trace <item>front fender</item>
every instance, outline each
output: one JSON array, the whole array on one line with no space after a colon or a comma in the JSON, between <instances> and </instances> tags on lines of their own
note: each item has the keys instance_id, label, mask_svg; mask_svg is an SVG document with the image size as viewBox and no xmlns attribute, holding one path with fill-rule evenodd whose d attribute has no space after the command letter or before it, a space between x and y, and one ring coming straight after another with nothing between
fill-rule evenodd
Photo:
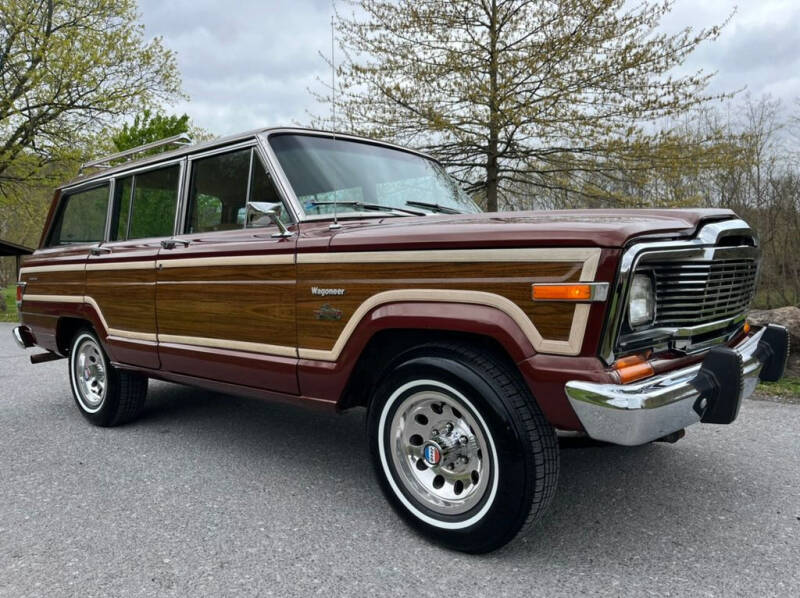
<instances>
[{"instance_id":1,"label":"front fender","mask_svg":"<svg viewBox=\"0 0 800 598\"><path fill-rule=\"evenodd\" d=\"M467 333L489 337L498 342L514 362L518 363L537 354L528 338L514 319L502 310L487 305L439 302L435 303L415 302L397 302L378 306L366 314L358 323L335 361L300 358L298 372L301 393L305 396L312 396L338 404L354 368L368 343L379 332L390 330L420 330Z\"/></svg>"}]
</instances>

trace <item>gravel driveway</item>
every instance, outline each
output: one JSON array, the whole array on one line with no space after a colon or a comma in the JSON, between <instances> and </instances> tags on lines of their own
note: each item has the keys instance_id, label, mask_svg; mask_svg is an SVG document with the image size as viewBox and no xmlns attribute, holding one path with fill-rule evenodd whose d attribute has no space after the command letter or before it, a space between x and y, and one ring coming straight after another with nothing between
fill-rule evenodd
<instances>
[{"instance_id":1,"label":"gravel driveway","mask_svg":"<svg viewBox=\"0 0 800 598\"><path fill-rule=\"evenodd\" d=\"M69 394L65 360L33 366L10 338L11 325L0 326L0 596L310 596L574 596L578 595L727 596L800 596L800 406L748 400L732 426L694 426L677 445L658 444L632 449L563 447L561 481L551 512L530 537L489 556L471 557L437 548L404 527L383 499L372 476L363 436L363 410L336 416L154 382L142 420L118 429L91 428L79 414Z\"/></svg>"}]
</instances>

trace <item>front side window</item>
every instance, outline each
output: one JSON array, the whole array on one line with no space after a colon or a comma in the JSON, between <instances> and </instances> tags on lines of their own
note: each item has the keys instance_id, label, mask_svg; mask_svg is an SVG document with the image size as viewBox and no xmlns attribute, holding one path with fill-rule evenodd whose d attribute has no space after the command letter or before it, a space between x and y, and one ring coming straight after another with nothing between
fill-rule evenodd
<instances>
[{"instance_id":1,"label":"front side window","mask_svg":"<svg viewBox=\"0 0 800 598\"><path fill-rule=\"evenodd\" d=\"M121 241L133 239L172 236L173 229L178 200L178 186L180 170L177 164L117 179L115 187L115 207L111 228L111 240Z\"/></svg>"},{"instance_id":2,"label":"front side window","mask_svg":"<svg viewBox=\"0 0 800 598\"><path fill-rule=\"evenodd\" d=\"M246 148L239 150L210 156L193 161L189 191L189 198L186 233L195 233L242 228L237 222L239 212L245 207L247 199L248 179L252 149Z\"/></svg>"},{"instance_id":3,"label":"front side window","mask_svg":"<svg viewBox=\"0 0 800 598\"><path fill-rule=\"evenodd\" d=\"M50 236L49 242L50 246L84 243L93 243L102 241L104 237L109 195L109 188L108 183L91 189L70 194L63 199Z\"/></svg>"},{"instance_id":4,"label":"front side window","mask_svg":"<svg viewBox=\"0 0 800 598\"><path fill-rule=\"evenodd\" d=\"M189 234L237 229L254 225L254 222L245 223L248 201L268 203L281 217L284 222L288 224L288 216L274 187L265 169L258 156L252 148L247 148L223 153L199 159L193 161L189 190L188 211L185 232Z\"/></svg>"},{"instance_id":5,"label":"front side window","mask_svg":"<svg viewBox=\"0 0 800 598\"><path fill-rule=\"evenodd\" d=\"M330 214L337 208L339 212L346 211L394 210L422 214L435 212L458 213L473 213L481 211L438 163L416 154L380 145L337 138L298 134L276 134L269 137L268 141L307 215Z\"/></svg>"}]
</instances>

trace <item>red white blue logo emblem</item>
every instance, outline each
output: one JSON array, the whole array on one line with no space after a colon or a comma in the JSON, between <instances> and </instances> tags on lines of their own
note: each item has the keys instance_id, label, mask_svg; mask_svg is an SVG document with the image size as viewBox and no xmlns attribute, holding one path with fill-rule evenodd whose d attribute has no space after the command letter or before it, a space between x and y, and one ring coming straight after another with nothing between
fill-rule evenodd
<instances>
[{"instance_id":1,"label":"red white blue logo emblem","mask_svg":"<svg viewBox=\"0 0 800 598\"><path fill-rule=\"evenodd\" d=\"M431 443L426 445L423 450L423 458L426 463L430 466L435 466L439 464L441 460L441 452L437 445Z\"/></svg>"}]
</instances>

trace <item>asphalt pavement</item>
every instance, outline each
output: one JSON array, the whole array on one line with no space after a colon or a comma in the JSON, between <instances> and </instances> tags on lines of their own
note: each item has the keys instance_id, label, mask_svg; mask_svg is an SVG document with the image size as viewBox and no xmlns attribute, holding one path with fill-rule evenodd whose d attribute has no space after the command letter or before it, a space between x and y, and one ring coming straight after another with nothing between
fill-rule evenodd
<instances>
[{"instance_id":1,"label":"asphalt pavement","mask_svg":"<svg viewBox=\"0 0 800 598\"><path fill-rule=\"evenodd\" d=\"M362 410L338 416L154 382L141 420L115 430L91 427L80 415L69 393L65 360L32 366L10 337L11 324L0 324L0 597L75 596L442 596L800 596L800 405L746 400L737 422L729 426L693 426L681 442L628 449L613 447L563 448L559 488L551 510L532 535L488 556L469 556L444 550L422 539L401 522L381 496L368 462Z\"/></svg>"}]
</instances>

